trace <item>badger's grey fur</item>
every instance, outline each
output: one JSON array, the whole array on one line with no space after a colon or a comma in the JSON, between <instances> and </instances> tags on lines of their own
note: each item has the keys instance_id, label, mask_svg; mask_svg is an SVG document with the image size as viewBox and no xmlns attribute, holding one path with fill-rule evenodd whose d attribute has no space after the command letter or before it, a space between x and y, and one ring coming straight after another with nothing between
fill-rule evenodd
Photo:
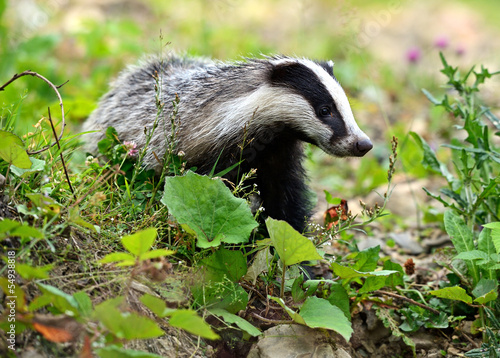
<instances>
[{"instance_id":1,"label":"badger's grey fur","mask_svg":"<svg viewBox=\"0 0 500 358\"><path fill-rule=\"evenodd\" d=\"M177 117L180 123L176 136L176 150L184 152L188 167L197 167L198 173L209 173L217 162L217 172L243 159L239 169L228 174L229 179L235 182L237 173L244 173L255 167L258 171L255 179L266 215L287 221L298 230L304 230L311 208L302 163L303 155L303 141L315 144L327 153L339 157L365 155L372 147L370 140L357 126L346 95L333 74L333 63L286 57L273 57L233 63L222 63L209 60L170 55L162 59L150 59L123 72L112 85L112 89L101 100L98 108L84 124L84 130L102 130L89 138L87 148L94 153L106 127L113 126L123 141L134 141L139 147L145 144L144 127L150 128L156 118L157 108L155 101L155 76L159 74L162 100L165 104L164 116L150 143L144 163L158 170L162 167L152 152L161 158L166 147L170 123L168 117L172 110L172 101L177 94L180 100ZM241 149L246 139L247 145Z\"/></svg>"}]
</instances>

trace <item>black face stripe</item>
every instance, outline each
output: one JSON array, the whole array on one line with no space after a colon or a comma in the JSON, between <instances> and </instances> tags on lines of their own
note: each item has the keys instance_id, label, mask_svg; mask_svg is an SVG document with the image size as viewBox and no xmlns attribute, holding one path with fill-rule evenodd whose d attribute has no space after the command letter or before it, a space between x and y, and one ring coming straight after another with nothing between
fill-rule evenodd
<instances>
[{"instance_id":1,"label":"black face stripe","mask_svg":"<svg viewBox=\"0 0 500 358\"><path fill-rule=\"evenodd\" d=\"M318 119L332 128L334 132L334 137L339 138L347 135L346 127L343 119L339 112L331 95L325 86L313 71L305 65L297 62L293 63L285 63L274 66L271 73L270 81L273 86L279 86L289 88L306 99L310 103L314 110ZM331 110L328 115L322 115L322 108L327 107Z\"/></svg>"}]
</instances>

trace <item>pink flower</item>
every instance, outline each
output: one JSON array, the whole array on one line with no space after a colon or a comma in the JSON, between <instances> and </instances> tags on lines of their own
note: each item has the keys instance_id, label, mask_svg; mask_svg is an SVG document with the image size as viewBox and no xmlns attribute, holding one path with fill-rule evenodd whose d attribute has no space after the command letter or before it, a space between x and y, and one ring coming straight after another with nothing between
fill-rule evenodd
<instances>
[{"instance_id":1,"label":"pink flower","mask_svg":"<svg viewBox=\"0 0 500 358\"><path fill-rule=\"evenodd\" d=\"M123 144L127 152L127 156L133 157L138 154L137 144L134 142L125 141Z\"/></svg>"},{"instance_id":2,"label":"pink flower","mask_svg":"<svg viewBox=\"0 0 500 358\"><path fill-rule=\"evenodd\" d=\"M464 55L466 51L465 52L465 47L462 45L458 45L455 51L456 55L458 56L462 56Z\"/></svg>"},{"instance_id":3,"label":"pink flower","mask_svg":"<svg viewBox=\"0 0 500 358\"><path fill-rule=\"evenodd\" d=\"M413 47L406 53L406 57L408 61L409 62L413 64L413 63L417 63L420 60L421 56L421 52L419 48L417 47Z\"/></svg>"},{"instance_id":4,"label":"pink flower","mask_svg":"<svg viewBox=\"0 0 500 358\"><path fill-rule=\"evenodd\" d=\"M445 49L449 44L448 38L447 38L443 36L439 37L435 40L434 45L439 49Z\"/></svg>"}]
</instances>

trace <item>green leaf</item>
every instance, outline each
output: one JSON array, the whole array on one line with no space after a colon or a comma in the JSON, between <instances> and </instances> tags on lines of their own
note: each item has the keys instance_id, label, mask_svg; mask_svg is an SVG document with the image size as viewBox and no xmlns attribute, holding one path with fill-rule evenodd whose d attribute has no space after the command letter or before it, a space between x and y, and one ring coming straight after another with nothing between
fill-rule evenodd
<instances>
[{"instance_id":1,"label":"green leaf","mask_svg":"<svg viewBox=\"0 0 500 358\"><path fill-rule=\"evenodd\" d=\"M139 231L131 235L124 236L121 240L124 247L132 254L136 256L140 256L150 250L157 236L157 232L156 228L149 228L144 230Z\"/></svg>"},{"instance_id":2,"label":"green leaf","mask_svg":"<svg viewBox=\"0 0 500 358\"><path fill-rule=\"evenodd\" d=\"M330 266L335 275L339 276L340 278L349 280L355 278L369 277L382 276L388 276L392 274L398 273L398 271L392 270L383 270L368 272L361 272L353 269L349 267L343 266L335 262L333 262Z\"/></svg>"},{"instance_id":3,"label":"green leaf","mask_svg":"<svg viewBox=\"0 0 500 358\"><path fill-rule=\"evenodd\" d=\"M266 225L272 242L281 260L285 266L289 266L295 264L305 261L316 260L322 259L313 243L294 229L291 225L284 221L276 220L269 218L266 221Z\"/></svg>"},{"instance_id":4,"label":"green leaf","mask_svg":"<svg viewBox=\"0 0 500 358\"><path fill-rule=\"evenodd\" d=\"M45 306L51 304L61 313L66 313L71 312L70 316L71 315L76 315L79 313L78 308L78 303L73 296L66 293L55 287L46 284L38 283L38 286L42 292L42 295L37 297L30 303L29 308L31 312L37 309Z\"/></svg>"},{"instance_id":5,"label":"green leaf","mask_svg":"<svg viewBox=\"0 0 500 358\"><path fill-rule=\"evenodd\" d=\"M242 251L233 251L223 248L221 248L208 257L202 260L200 264L204 267L205 281L222 281L226 276L230 281L235 282L239 281L246 273L247 269L247 263Z\"/></svg>"},{"instance_id":6,"label":"green leaf","mask_svg":"<svg viewBox=\"0 0 500 358\"><path fill-rule=\"evenodd\" d=\"M92 314L93 310L93 307L92 302L90 298L86 292L82 291L79 291L75 293L74 292L73 297L77 303L79 308L79 312L80 312L82 316L88 317Z\"/></svg>"},{"instance_id":7,"label":"green leaf","mask_svg":"<svg viewBox=\"0 0 500 358\"><path fill-rule=\"evenodd\" d=\"M500 222L494 222L483 225L486 228L491 229L491 239L496 250L497 254L500 254Z\"/></svg>"},{"instance_id":8,"label":"green leaf","mask_svg":"<svg viewBox=\"0 0 500 358\"><path fill-rule=\"evenodd\" d=\"M99 358L163 358L161 356L151 353L135 350L123 348L116 346L108 346L101 348L97 349L96 352Z\"/></svg>"},{"instance_id":9,"label":"green leaf","mask_svg":"<svg viewBox=\"0 0 500 358\"><path fill-rule=\"evenodd\" d=\"M462 218L452 210L446 210L444 217L445 230L449 234L454 246L458 253L467 251L471 251L475 249L473 238L473 234L467 226Z\"/></svg>"},{"instance_id":10,"label":"green leaf","mask_svg":"<svg viewBox=\"0 0 500 358\"><path fill-rule=\"evenodd\" d=\"M225 310L221 309L213 308L215 309L209 309L209 312L214 315L221 317L229 324L235 324L242 330L246 332L253 337L261 335L261 331L250 323L244 319L240 317Z\"/></svg>"},{"instance_id":11,"label":"green leaf","mask_svg":"<svg viewBox=\"0 0 500 358\"><path fill-rule=\"evenodd\" d=\"M305 321L304 320L300 314L294 311L286 305L283 299L276 297L272 297L268 296L269 298L270 299L278 303L287 313L292 319L295 322L299 324L306 325Z\"/></svg>"},{"instance_id":12,"label":"green leaf","mask_svg":"<svg viewBox=\"0 0 500 358\"><path fill-rule=\"evenodd\" d=\"M8 163L16 166L21 169L27 169L31 168L32 164L29 157L24 148L24 144L20 138L14 134L4 130L0 130L0 157Z\"/></svg>"},{"instance_id":13,"label":"green leaf","mask_svg":"<svg viewBox=\"0 0 500 358\"><path fill-rule=\"evenodd\" d=\"M386 286L395 287L399 285L400 286L404 287L404 271L401 265L388 260L384 262L383 267L384 270L389 270L396 271L399 273L389 275L386 279Z\"/></svg>"},{"instance_id":14,"label":"green leaf","mask_svg":"<svg viewBox=\"0 0 500 358\"><path fill-rule=\"evenodd\" d=\"M332 205L339 205L341 202L341 198L335 198L326 190L324 190L326 202Z\"/></svg>"},{"instance_id":15,"label":"green leaf","mask_svg":"<svg viewBox=\"0 0 500 358\"><path fill-rule=\"evenodd\" d=\"M218 246L223 242L237 244L247 242L252 231L258 224L254 219L246 200L234 197L230 190L219 180L215 180L205 176L201 176L189 171L186 175L169 177L165 179L165 189L162 201L181 224L187 224L197 235L197 246L203 248Z\"/></svg>"},{"instance_id":16,"label":"green leaf","mask_svg":"<svg viewBox=\"0 0 500 358\"><path fill-rule=\"evenodd\" d=\"M70 223L75 224L82 227L90 229L93 232L97 232L96 227L92 224L86 221L80 216L80 212L78 207L75 207L69 210L69 221Z\"/></svg>"},{"instance_id":17,"label":"green leaf","mask_svg":"<svg viewBox=\"0 0 500 358\"><path fill-rule=\"evenodd\" d=\"M144 294L140 299L141 302L160 318L166 317L166 316L175 312L175 309L168 308L164 300L160 298L153 296L149 294Z\"/></svg>"},{"instance_id":18,"label":"green leaf","mask_svg":"<svg viewBox=\"0 0 500 358\"><path fill-rule=\"evenodd\" d=\"M429 101L435 105L441 105L442 102L436 99L430 92L425 89L422 89L422 91L424 94L429 100Z\"/></svg>"},{"instance_id":19,"label":"green leaf","mask_svg":"<svg viewBox=\"0 0 500 358\"><path fill-rule=\"evenodd\" d=\"M120 262L119 266L131 266L136 264L136 257L127 253L124 253L116 252L106 255L105 257L98 261L98 262L102 264L116 262Z\"/></svg>"},{"instance_id":20,"label":"green leaf","mask_svg":"<svg viewBox=\"0 0 500 358\"><path fill-rule=\"evenodd\" d=\"M440 162L437 158L435 153L424 139L420 135L415 132L410 132L410 134L414 139L423 151L423 155L422 164L425 168L434 172L442 175L446 178L448 182L452 182L454 179L453 175L449 172L445 164Z\"/></svg>"},{"instance_id":21,"label":"green leaf","mask_svg":"<svg viewBox=\"0 0 500 358\"><path fill-rule=\"evenodd\" d=\"M176 253L177 252L173 250L163 249L157 249L155 250L149 251L141 255L140 258L142 260L150 259L168 256L172 255Z\"/></svg>"},{"instance_id":22,"label":"green leaf","mask_svg":"<svg viewBox=\"0 0 500 358\"><path fill-rule=\"evenodd\" d=\"M24 178L34 173L39 172L44 170L46 163L44 160L40 160L32 157L29 157L29 159L32 164L30 168L28 169L23 169L18 167L14 165L11 166L11 172L19 177L23 177Z\"/></svg>"},{"instance_id":23,"label":"green leaf","mask_svg":"<svg viewBox=\"0 0 500 358\"><path fill-rule=\"evenodd\" d=\"M327 300L312 296L307 298L300 310L300 314L305 322L306 325L312 328L322 328L334 330L343 336L348 342L353 332L350 321L347 319L342 310L337 307L330 304Z\"/></svg>"},{"instance_id":24,"label":"green leaf","mask_svg":"<svg viewBox=\"0 0 500 358\"><path fill-rule=\"evenodd\" d=\"M259 275L263 272L267 272L268 271L273 258L270 252L270 248L268 247L258 251L255 255L252 263L244 277L244 279L255 284Z\"/></svg>"},{"instance_id":25,"label":"green leaf","mask_svg":"<svg viewBox=\"0 0 500 358\"><path fill-rule=\"evenodd\" d=\"M460 301L464 302L468 304L472 303L472 297L468 295L464 289L462 287L458 286L455 286L451 287L447 287L442 289L431 291L429 293L437 297Z\"/></svg>"},{"instance_id":26,"label":"green leaf","mask_svg":"<svg viewBox=\"0 0 500 358\"><path fill-rule=\"evenodd\" d=\"M196 311L188 310L177 310L170 316L169 324L174 327L180 328L188 332L206 339L215 340L220 338L211 328L201 317L197 315Z\"/></svg>"},{"instance_id":27,"label":"green leaf","mask_svg":"<svg viewBox=\"0 0 500 358\"><path fill-rule=\"evenodd\" d=\"M350 311L350 301L349 296L347 291L340 282L334 282L330 287L330 294L327 299L331 304L337 307L342 310L347 319L351 320Z\"/></svg>"},{"instance_id":28,"label":"green leaf","mask_svg":"<svg viewBox=\"0 0 500 358\"><path fill-rule=\"evenodd\" d=\"M498 280L486 279L482 278L478 283L472 292L475 298L474 301L480 304L486 304L486 303L497 299L498 295Z\"/></svg>"},{"instance_id":29,"label":"green leaf","mask_svg":"<svg viewBox=\"0 0 500 358\"><path fill-rule=\"evenodd\" d=\"M366 272L374 271L376 269L379 258L380 246L377 246L365 249L359 252L351 253L348 257L356 260L356 261L352 268L359 271Z\"/></svg>"},{"instance_id":30,"label":"green leaf","mask_svg":"<svg viewBox=\"0 0 500 358\"><path fill-rule=\"evenodd\" d=\"M365 293L377 290L385 286L386 286L386 280L387 278L383 276L378 276L373 277L367 277L364 284L363 285L359 290L358 292L361 293Z\"/></svg>"},{"instance_id":31,"label":"green leaf","mask_svg":"<svg viewBox=\"0 0 500 358\"><path fill-rule=\"evenodd\" d=\"M123 297L118 297L116 298L107 300L95 307L94 312L94 319L99 321L113 334L120 339L124 339L128 340L135 339L156 338L165 334L152 319L142 316L135 312L121 312L118 307L123 303Z\"/></svg>"},{"instance_id":32,"label":"green leaf","mask_svg":"<svg viewBox=\"0 0 500 358\"><path fill-rule=\"evenodd\" d=\"M416 344L405 334L400 330L400 322L396 321L395 317L391 312L392 310L387 309L383 307L378 307L375 310L377 317L381 320L385 327L389 329L393 336L401 338L405 344L412 348L415 358L416 356Z\"/></svg>"},{"instance_id":33,"label":"green leaf","mask_svg":"<svg viewBox=\"0 0 500 358\"><path fill-rule=\"evenodd\" d=\"M472 250L470 251L462 252L453 258L455 259L468 260L468 261L481 260L489 261L489 255L486 253L482 251L478 250Z\"/></svg>"},{"instance_id":34,"label":"green leaf","mask_svg":"<svg viewBox=\"0 0 500 358\"><path fill-rule=\"evenodd\" d=\"M49 277L48 273L54 266L54 264L51 264L39 267L33 267L29 265L20 263L16 263L16 270L20 276L27 280L38 279L45 279Z\"/></svg>"}]
</instances>

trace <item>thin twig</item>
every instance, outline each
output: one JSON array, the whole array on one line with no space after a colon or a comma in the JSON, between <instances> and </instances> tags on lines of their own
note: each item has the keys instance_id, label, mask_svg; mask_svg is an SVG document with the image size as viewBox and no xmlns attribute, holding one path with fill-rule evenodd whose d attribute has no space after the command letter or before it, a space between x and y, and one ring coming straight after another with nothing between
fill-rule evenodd
<instances>
[{"instance_id":1,"label":"thin twig","mask_svg":"<svg viewBox=\"0 0 500 358\"><path fill-rule=\"evenodd\" d=\"M61 121L62 129L58 138L54 132L56 142L48 145L38 150L30 152L28 151L28 155L38 154L54 146L58 141L62 139L63 134L65 126L65 113L62 98L58 90L60 88L68 82L68 80L62 84L58 86L54 85L53 83L43 76L33 71L28 70L21 73L15 75L8 81L0 87L0 92L3 91L10 84L21 77L28 75L39 78L48 84L55 92L59 100L59 104L61 108Z\"/></svg>"},{"instance_id":2,"label":"thin twig","mask_svg":"<svg viewBox=\"0 0 500 358\"><path fill-rule=\"evenodd\" d=\"M57 145L60 153L59 153L62 164L67 181L74 198L76 201L76 196L72 186L66 166L65 162L59 141L51 116L50 107L48 107L48 116L54 136Z\"/></svg>"},{"instance_id":3,"label":"thin twig","mask_svg":"<svg viewBox=\"0 0 500 358\"><path fill-rule=\"evenodd\" d=\"M398 294L390 292L379 290L377 290L373 292L381 295L385 295L389 296L406 301L412 304L416 305L433 313L437 315L441 312L437 310L418 302L414 300Z\"/></svg>"},{"instance_id":4,"label":"thin twig","mask_svg":"<svg viewBox=\"0 0 500 358\"><path fill-rule=\"evenodd\" d=\"M251 317L252 316L264 322L272 324L290 324L294 322L293 320L275 320L266 318L261 316L256 313L251 313Z\"/></svg>"}]
</instances>

